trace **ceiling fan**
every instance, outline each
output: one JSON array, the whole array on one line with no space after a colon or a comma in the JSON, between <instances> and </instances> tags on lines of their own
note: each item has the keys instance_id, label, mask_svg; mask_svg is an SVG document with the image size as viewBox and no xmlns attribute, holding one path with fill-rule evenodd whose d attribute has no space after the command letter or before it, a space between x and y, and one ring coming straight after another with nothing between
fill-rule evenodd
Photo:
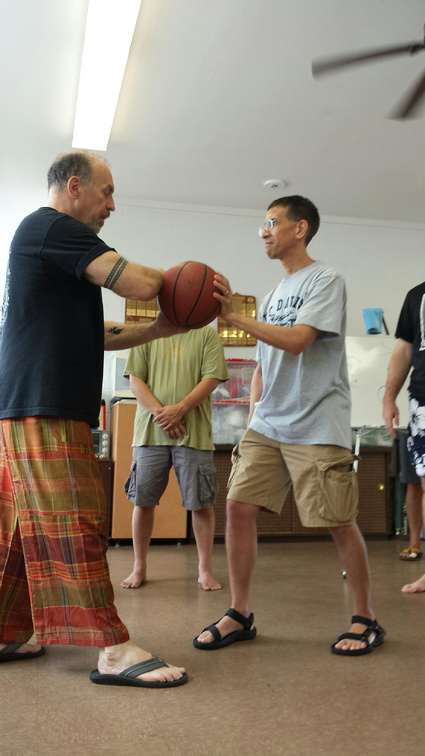
<instances>
[{"instance_id":1,"label":"ceiling fan","mask_svg":"<svg viewBox=\"0 0 425 756\"><path fill-rule=\"evenodd\" d=\"M394 57L400 55L413 55L425 49L425 36L423 42L414 42L405 44L401 46L394 46L361 51L361 52L341 55L330 58L318 59L312 62L312 72L314 77L318 77L327 74L336 72L347 67L387 57ZM417 110L420 103L425 94L425 72L409 91L402 101L391 114L390 117L400 119L412 117Z\"/></svg>"}]
</instances>

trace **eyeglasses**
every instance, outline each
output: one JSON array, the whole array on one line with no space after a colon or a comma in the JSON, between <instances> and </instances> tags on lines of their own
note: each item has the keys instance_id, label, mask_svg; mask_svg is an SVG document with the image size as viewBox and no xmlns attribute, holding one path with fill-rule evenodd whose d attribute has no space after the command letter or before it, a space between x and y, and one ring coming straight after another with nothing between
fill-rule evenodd
<instances>
[{"instance_id":1,"label":"eyeglasses","mask_svg":"<svg viewBox=\"0 0 425 756\"><path fill-rule=\"evenodd\" d=\"M269 231L278 224L277 220L273 218L266 220L264 224L258 228L258 233L261 238L264 231Z\"/></svg>"}]
</instances>

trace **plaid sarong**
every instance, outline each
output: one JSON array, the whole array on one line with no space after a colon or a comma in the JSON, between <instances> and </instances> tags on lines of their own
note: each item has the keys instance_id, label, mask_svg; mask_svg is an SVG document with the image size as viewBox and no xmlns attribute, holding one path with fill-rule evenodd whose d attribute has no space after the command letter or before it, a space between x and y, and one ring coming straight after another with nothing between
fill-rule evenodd
<instances>
[{"instance_id":1,"label":"plaid sarong","mask_svg":"<svg viewBox=\"0 0 425 756\"><path fill-rule=\"evenodd\" d=\"M104 536L106 501L94 451L90 428L86 423L48 417L31 417L0 421L0 643L27 642L35 631L37 644L70 644L101 647L123 643L129 639L128 631L117 615L106 557L107 542Z\"/></svg>"}]
</instances>

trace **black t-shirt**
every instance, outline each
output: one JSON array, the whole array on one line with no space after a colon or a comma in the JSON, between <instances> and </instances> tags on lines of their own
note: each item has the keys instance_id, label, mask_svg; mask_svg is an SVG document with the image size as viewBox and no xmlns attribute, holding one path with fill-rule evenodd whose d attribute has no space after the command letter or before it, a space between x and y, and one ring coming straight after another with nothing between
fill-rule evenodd
<instances>
[{"instance_id":1,"label":"black t-shirt","mask_svg":"<svg viewBox=\"0 0 425 756\"><path fill-rule=\"evenodd\" d=\"M425 282L410 290L407 294L399 317L395 336L413 345L412 360L413 371L410 378L409 391L412 396L416 398L425 398Z\"/></svg>"},{"instance_id":2,"label":"black t-shirt","mask_svg":"<svg viewBox=\"0 0 425 756\"><path fill-rule=\"evenodd\" d=\"M41 208L24 219L17 230L11 244L0 335L0 418L47 415L75 419L97 427L101 395L103 367L104 327L101 288L90 283L83 277L84 269L91 261L111 248L83 223L67 215L47 207Z\"/></svg>"}]
</instances>

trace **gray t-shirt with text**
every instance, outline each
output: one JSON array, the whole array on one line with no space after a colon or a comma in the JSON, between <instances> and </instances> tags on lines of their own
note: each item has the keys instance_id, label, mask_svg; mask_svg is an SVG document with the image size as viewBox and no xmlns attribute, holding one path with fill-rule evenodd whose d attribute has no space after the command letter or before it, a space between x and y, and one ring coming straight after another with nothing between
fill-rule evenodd
<instances>
[{"instance_id":1,"label":"gray t-shirt with text","mask_svg":"<svg viewBox=\"0 0 425 756\"><path fill-rule=\"evenodd\" d=\"M277 287L265 297L259 310L259 322L290 327L301 324L310 326L320 331L316 340L299 355L295 356L283 350L258 342L257 359L262 368L263 392L260 400L256 404L250 427L254 430L281 443L302 444L332 444L351 449L350 411L351 407L345 348L346 306L346 294L344 281L339 274L317 261L307 267L283 279Z\"/></svg>"}]
</instances>

